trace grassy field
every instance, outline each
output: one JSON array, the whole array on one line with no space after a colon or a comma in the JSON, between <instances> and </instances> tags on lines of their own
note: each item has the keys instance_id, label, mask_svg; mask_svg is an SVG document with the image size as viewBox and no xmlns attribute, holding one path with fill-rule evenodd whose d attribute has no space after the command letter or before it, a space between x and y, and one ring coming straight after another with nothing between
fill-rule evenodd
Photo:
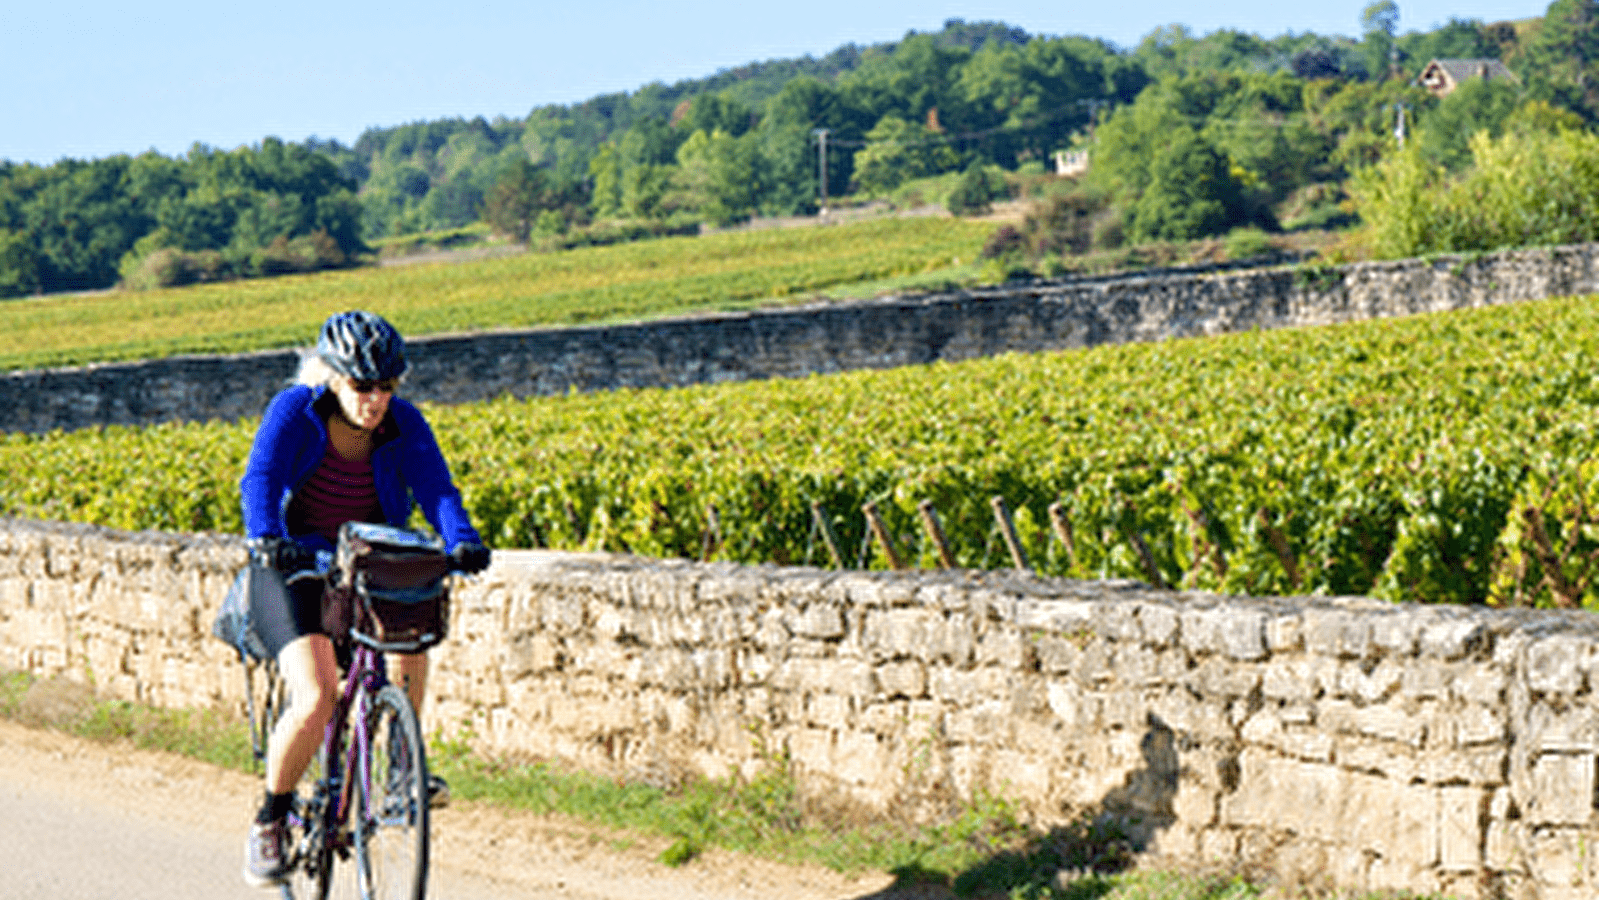
<instances>
[{"instance_id":1,"label":"grassy field","mask_svg":"<svg viewBox=\"0 0 1599 900\"><path fill-rule=\"evenodd\" d=\"M0 350L0 370L149 358L185 353L234 352L305 345L329 312L364 307L389 317L406 335L641 319L702 310L730 310L809 299L832 287L948 271L968 274L992 225L946 218L887 218L846 225L679 237L550 253L527 253L463 263L396 266L241 281L153 291L48 296L0 302L0 332L9 338Z\"/></svg>"}]
</instances>

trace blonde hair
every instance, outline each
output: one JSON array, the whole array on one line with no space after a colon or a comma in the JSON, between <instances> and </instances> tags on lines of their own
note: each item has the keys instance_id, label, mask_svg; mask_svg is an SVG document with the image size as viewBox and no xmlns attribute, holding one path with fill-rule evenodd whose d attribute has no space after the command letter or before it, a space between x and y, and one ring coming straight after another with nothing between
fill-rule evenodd
<instances>
[{"instance_id":1,"label":"blonde hair","mask_svg":"<svg viewBox=\"0 0 1599 900\"><path fill-rule=\"evenodd\" d=\"M298 384L315 387L320 386L330 386L335 378L340 377L339 373L329 365L314 351L302 355L298 372L295 379Z\"/></svg>"}]
</instances>

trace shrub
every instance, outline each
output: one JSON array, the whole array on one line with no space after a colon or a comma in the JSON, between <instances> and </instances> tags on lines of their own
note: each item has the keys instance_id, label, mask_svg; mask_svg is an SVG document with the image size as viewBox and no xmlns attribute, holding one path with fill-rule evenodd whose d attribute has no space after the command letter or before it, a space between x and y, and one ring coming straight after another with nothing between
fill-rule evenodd
<instances>
[{"instance_id":1,"label":"shrub","mask_svg":"<svg viewBox=\"0 0 1599 900\"><path fill-rule=\"evenodd\" d=\"M953 214L959 216L971 216L987 214L991 210L993 201L1007 195L1003 174L998 168L975 163L964 172L947 200L947 209Z\"/></svg>"},{"instance_id":2,"label":"shrub","mask_svg":"<svg viewBox=\"0 0 1599 900\"><path fill-rule=\"evenodd\" d=\"M1380 258L1398 258L1441 252L1481 251L1590 241L1599 236L1599 136L1569 129L1553 133L1531 130L1492 138L1482 131L1470 140L1474 166L1457 178L1451 178L1442 167L1428 162L1415 147L1355 174L1350 186L1360 215L1368 225L1373 253Z\"/></svg>"}]
</instances>

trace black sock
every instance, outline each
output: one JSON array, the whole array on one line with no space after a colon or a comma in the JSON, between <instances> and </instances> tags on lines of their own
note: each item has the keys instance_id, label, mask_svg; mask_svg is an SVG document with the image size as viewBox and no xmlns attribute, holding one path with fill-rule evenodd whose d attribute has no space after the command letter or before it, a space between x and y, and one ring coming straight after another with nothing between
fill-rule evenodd
<instances>
[{"instance_id":1,"label":"black sock","mask_svg":"<svg viewBox=\"0 0 1599 900\"><path fill-rule=\"evenodd\" d=\"M294 796L292 792L274 794L268 791L256 817L256 824L267 824L284 818L292 806Z\"/></svg>"}]
</instances>

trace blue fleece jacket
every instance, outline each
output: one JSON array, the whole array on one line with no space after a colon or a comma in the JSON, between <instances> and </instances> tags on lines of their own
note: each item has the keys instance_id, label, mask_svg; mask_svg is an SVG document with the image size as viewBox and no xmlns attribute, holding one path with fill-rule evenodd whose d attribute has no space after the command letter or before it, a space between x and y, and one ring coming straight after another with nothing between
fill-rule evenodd
<instances>
[{"instance_id":1,"label":"blue fleece jacket","mask_svg":"<svg viewBox=\"0 0 1599 900\"><path fill-rule=\"evenodd\" d=\"M288 535L285 516L292 496L315 471L326 453L329 440L324 417L332 412L337 400L326 388L297 385L281 392L269 403L257 432L240 486L245 533L251 538L292 536L312 549L333 550L324 537L314 534ZM463 542L482 543L471 524L430 427L415 406L397 396L391 400L386 417L375 432L371 461L376 491L384 515L389 524L403 527L416 504L450 549Z\"/></svg>"}]
</instances>

